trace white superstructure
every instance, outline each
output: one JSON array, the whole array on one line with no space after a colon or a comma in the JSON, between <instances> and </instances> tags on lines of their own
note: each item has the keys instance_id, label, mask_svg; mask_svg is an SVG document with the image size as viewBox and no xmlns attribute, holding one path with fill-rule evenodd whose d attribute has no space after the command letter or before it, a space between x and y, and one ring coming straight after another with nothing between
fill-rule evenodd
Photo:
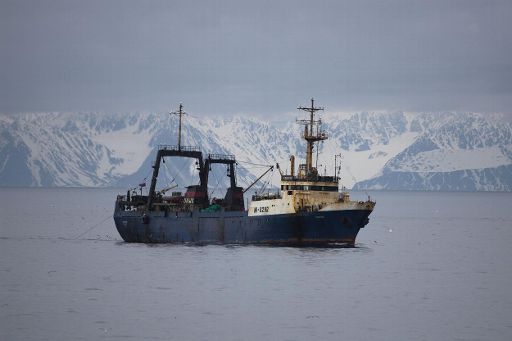
<instances>
[{"instance_id":1,"label":"white superstructure","mask_svg":"<svg viewBox=\"0 0 512 341\"><path fill-rule=\"evenodd\" d=\"M290 156L291 166L291 175L281 175L281 181L280 192L275 194L255 195L248 209L248 216L291 214L302 212L330 211L337 210L365 209L367 203L351 201L347 192L339 193L338 188L339 177L335 174L334 176L319 176L317 169L313 165L313 152L315 142L322 141L328 139L327 134L321 130L321 120L315 120L314 113L324 109L314 107L314 100L311 98L311 107L299 107L299 109L310 113L310 118L297 121L305 127L302 136L307 142L306 163L299 165L297 177L295 175L294 156Z\"/></svg>"}]
</instances>

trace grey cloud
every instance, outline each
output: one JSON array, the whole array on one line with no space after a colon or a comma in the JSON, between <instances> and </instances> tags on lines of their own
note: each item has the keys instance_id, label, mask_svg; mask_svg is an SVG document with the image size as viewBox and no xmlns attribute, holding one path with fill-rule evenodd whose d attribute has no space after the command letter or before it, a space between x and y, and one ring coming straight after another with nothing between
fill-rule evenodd
<instances>
[{"instance_id":1,"label":"grey cloud","mask_svg":"<svg viewBox=\"0 0 512 341\"><path fill-rule=\"evenodd\" d=\"M510 17L512 4L508 1L181 1L1 1L0 9L0 112L8 113L24 111L131 111L140 110L165 111L181 100L200 114L230 114L238 112L271 114L292 110L294 106L314 95L328 108L363 110L373 108L424 111L435 110L499 111L509 113L512 102L512 46Z\"/></svg>"}]
</instances>

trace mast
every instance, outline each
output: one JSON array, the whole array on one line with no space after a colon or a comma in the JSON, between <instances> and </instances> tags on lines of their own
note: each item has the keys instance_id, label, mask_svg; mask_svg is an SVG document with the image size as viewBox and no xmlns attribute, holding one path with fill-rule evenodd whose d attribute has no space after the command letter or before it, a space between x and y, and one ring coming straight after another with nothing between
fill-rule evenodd
<instances>
[{"instance_id":1,"label":"mast","mask_svg":"<svg viewBox=\"0 0 512 341\"><path fill-rule=\"evenodd\" d=\"M182 103L180 103L179 108L179 110L175 112L172 112L169 114L174 115L178 115L179 117L179 124L178 141L178 150L181 150L181 138L182 120L182 116L187 114L187 113L183 111L183 107Z\"/></svg>"},{"instance_id":2,"label":"mast","mask_svg":"<svg viewBox=\"0 0 512 341\"><path fill-rule=\"evenodd\" d=\"M312 173L317 169L313 165L313 151L315 142L328 139L327 134L319 129L321 125L321 120L315 120L315 113L318 111L322 111L325 109L322 107L314 107L314 98L311 98L311 107L305 107L301 106L296 109L304 111L309 112L310 115L309 119L301 120L296 121L300 124L305 126L304 132L302 137L307 141L306 160L306 176ZM316 132L314 132L314 127L317 127Z\"/></svg>"},{"instance_id":3,"label":"mast","mask_svg":"<svg viewBox=\"0 0 512 341\"><path fill-rule=\"evenodd\" d=\"M207 186L208 174L204 165L202 152L198 147L190 146L181 146L181 138L182 116L186 114L183 110L183 105L180 103L178 111L168 113L170 114L179 116L178 146L160 145L159 144L155 163L153 165L153 173L148 196L147 208L150 212L153 208L153 204L156 198L156 186L159 173L160 165L164 160L165 157L178 157L195 158L196 160L197 170L199 170L199 177L200 183L198 187L201 192L206 194L199 204L206 207L208 203L207 190Z\"/></svg>"}]
</instances>

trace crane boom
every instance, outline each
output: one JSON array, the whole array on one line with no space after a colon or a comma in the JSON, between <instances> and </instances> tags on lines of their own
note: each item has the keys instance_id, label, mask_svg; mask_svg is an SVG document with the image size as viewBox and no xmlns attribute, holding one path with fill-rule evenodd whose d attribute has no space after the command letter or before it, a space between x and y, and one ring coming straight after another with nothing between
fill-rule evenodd
<instances>
[{"instance_id":1,"label":"crane boom","mask_svg":"<svg viewBox=\"0 0 512 341\"><path fill-rule=\"evenodd\" d=\"M244 189L242 193L245 193L247 191L255 184L264 176L270 171L273 170L274 166L273 165L268 168L270 169L268 169L259 177L250 185L245 189Z\"/></svg>"}]
</instances>

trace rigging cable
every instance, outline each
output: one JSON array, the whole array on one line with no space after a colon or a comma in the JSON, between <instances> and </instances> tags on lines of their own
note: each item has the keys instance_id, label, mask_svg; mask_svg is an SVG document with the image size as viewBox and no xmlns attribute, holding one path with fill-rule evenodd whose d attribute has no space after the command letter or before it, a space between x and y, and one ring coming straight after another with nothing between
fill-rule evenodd
<instances>
[{"instance_id":1,"label":"rigging cable","mask_svg":"<svg viewBox=\"0 0 512 341\"><path fill-rule=\"evenodd\" d=\"M350 168L347 164L345 167L345 168L352 178L352 181L353 179L356 184L358 181L351 171L350 172ZM363 189L364 193L369 197L369 195L366 189Z\"/></svg>"},{"instance_id":2,"label":"rigging cable","mask_svg":"<svg viewBox=\"0 0 512 341\"><path fill-rule=\"evenodd\" d=\"M240 163L244 163L256 166L263 167L267 167L267 168L271 166L272 165L260 164L259 164L247 161L241 160L237 160L239 159L235 160Z\"/></svg>"},{"instance_id":3,"label":"rigging cable","mask_svg":"<svg viewBox=\"0 0 512 341\"><path fill-rule=\"evenodd\" d=\"M72 238L72 240L76 240L84 236L85 235L89 232L96 228L109 219L113 217L112 216L110 213L108 216L99 222L95 224L90 227L85 231L79 235L74 238Z\"/></svg>"},{"instance_id":4,"label":"rigging cable","mask_svg":"<svg viewBox=\"0 0 512 341\"><path fill-rule=\"evenodd\" d=\"M267 186L271 181L273 176L274 169L272 169L267 176L268 177L266 181L265 182L264 181L260 190L260 195L263 194L263 193ZM258 191L255 192L258 193Z\"/></svg>"},{"instance_id":5,"label":"rigging cable","mask_svg":"<svg viewBox=\"0 0 512 341\"><path fill-rule=\"evenodd\" d=\"M217 180L217 182L215 186L211 192L209 193L209 197L211 198L213 194L217 189L221 179L215 172L215 169L213 172L215 177Z\"/></svg>"},{"instance_id":6,"label":"rigging cable","mask_svg":"<svg viewBox=\"0 0 512 341\"><path fill-rule=\"evenodd\" d=\"M169 186L174 182L175 182L177 186L178 184L175 180L177 176L178 175L173 176L172 172L171 171L167 166L167 165L164 161L163 163L165 168L167 172L166 173L166 174L170 174L173 177L170 182L167 183L167 187L171 187ZM178 174L180 174L180 171L178 171ZM167 181L167 176L166 179Z\"/></svg>"}]
</instances>

